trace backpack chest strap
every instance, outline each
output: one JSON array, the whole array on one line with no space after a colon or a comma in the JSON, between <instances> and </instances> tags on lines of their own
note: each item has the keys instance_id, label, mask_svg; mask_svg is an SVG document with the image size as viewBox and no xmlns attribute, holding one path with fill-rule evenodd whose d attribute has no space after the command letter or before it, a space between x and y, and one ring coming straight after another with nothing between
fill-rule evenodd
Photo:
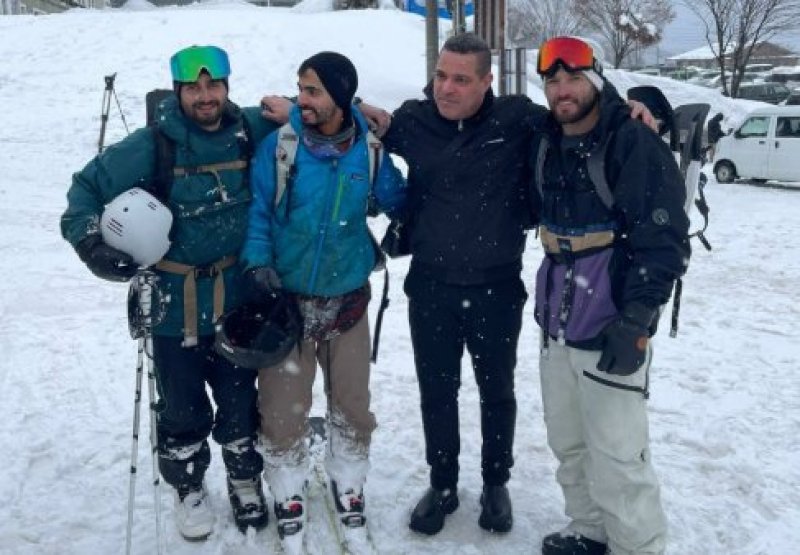
<instances>
[{"instance_id":1,"label":"backpack chest strap","mask_svg":"<svg viewBox=\"0 0 800 555\"><path fill-rule=\"evenodd\" d=\"M233 161L210 164L194 166L174 167L174 177L184 177L190 175L195 175L201 173L210 173L215 174L219 171L228 170L242 170L248 168L248 162L245 160L235 160Z\"/></svg>"},{"instance_id":2,"label":"backpack chest strap","mask_svg":"<svg viewBox=\"0 0 800 555\"><path fill-rule=\"evenodd\" d=\"M185 276L183 289L184 335L183 346L188 347L197 345L198 337L197 278L214 278L213 303L213 320L217 320L224 310L224 280L223 271L237 263L237 256L229 255L211 264L200 266L194 266L163 259L154 266L159 270L170 273Z\"/></svg>"}]
</instances>

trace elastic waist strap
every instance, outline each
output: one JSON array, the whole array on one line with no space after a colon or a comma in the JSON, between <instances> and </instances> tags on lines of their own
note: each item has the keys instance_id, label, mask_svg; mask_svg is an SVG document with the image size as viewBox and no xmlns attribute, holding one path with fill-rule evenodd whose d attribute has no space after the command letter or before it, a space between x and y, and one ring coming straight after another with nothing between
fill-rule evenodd
<instances>
[{"instance_id":1,"label":"elastic waist strap","mask_svg":"<svg viewBox=\"0 0 800 555\"><path fill-rule=\"evenodd\" d=\"M223 271L237 263L237 256L229 255L211 264L200 266L193 266L164 259L158 262L155 266L159 270L170 273L185 276L183 293L184 297L184 346L188 347L198 345L198 323L197 290L196 279L201 278L214 278L213 307L213 318L215 322L221 315L224 308L224 282Z\"/></svg>"}]
</instances>

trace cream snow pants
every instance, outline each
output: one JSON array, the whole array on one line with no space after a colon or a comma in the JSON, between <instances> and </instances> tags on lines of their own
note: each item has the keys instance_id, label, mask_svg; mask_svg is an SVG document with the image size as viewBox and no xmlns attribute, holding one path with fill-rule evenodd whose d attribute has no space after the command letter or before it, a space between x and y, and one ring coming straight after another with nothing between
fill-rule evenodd
<instances>
[{"instance_id":1,"label":"cream snow pants","mask_svg":"<svg viewBox=\"0 0 800 555\"><path fill-rule=\"evenodd\" d=\"M650 458L646 396L650 356L641 369L629 376L617 376L596 370L601 351L579 350L550 341L548 350L540 355L540 376L548 443L559 462L556 476L565 496L565 513L571 520L567 530L607 544L612 555L662 554L665 549L666 519L661 505L659 487Z\"/></svg>"}]
</instances>

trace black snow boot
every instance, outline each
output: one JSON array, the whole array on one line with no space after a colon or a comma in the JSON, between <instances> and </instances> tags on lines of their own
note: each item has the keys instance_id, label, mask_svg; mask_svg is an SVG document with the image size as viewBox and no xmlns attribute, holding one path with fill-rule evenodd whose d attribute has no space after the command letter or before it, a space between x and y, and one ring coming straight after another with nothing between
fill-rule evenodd
<instances>
[{"instance_id":1,"label":"black snow boot","mask_svg":"<svg viewBox=\"0 0 800 555\"><path fill-rule=\"evenodd\" d=\"M542 555L607 555L607 545L603 543L589 539L579 534L571 534L563 535L561 531L545 536L542 543Z\"/></svg>"},{"instance_id":2,"label":"black snow boot","mask_svg":"<svg viewBox=\"0 0 800 555\"><path fill-rule=\"evenodd\" d=\"M512 507L507 487L504 485L484 485L480 501L482 509L479 519L479 524L481 528L493 532L508 532L512 527L513 522Z\"/></svg>"},{"instance_id":3,"label":"black snow boot","mask_svg":"<svg viewBox=\"0 0 800 555\"><path fill-rule=\"evenodd\" d=\"M421 499L417 504L412 512L409 524L409 528L416 532L429 535L437 534L443 528L445 516L452 513L458 508L459 502L456 489L437 490L433 488L429 488Z\"/></svg>"},{"instance_id":4,"label":"black snow boot","mask_svg":"<svg viewBox=\"0 0 800 555\"><path fill-rule=\"evenodd\" d=\"M232 507L234 519L237 526L242 533L246 532L247 528L251 526L257 530L265 528L268 523L268 511L260 475L253 478L240 480L231 479L227 480L229 499Z\"/></svg>"}]
</instances>

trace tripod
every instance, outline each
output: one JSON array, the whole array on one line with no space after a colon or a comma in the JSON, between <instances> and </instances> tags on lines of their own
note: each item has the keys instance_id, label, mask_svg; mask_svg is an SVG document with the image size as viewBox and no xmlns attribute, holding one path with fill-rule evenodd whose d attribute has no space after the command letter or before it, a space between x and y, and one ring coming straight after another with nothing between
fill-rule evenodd
<instances>
[{"instance_id":1,"label":"tripod","mask_svg":"<svg viewBox=\"0 0 800 555\"><path fill-rule=\"evenodd\" d=\"M127 133L130 133L125 117L120 105L119 100L114 87L116 73L104 77L105 83L105 87L102 101L101 112L101 125L98 143L98 153L103 152L105 136L109 115L112 95L115 100L119 113Z\"/></svg>"}]
</instances>

